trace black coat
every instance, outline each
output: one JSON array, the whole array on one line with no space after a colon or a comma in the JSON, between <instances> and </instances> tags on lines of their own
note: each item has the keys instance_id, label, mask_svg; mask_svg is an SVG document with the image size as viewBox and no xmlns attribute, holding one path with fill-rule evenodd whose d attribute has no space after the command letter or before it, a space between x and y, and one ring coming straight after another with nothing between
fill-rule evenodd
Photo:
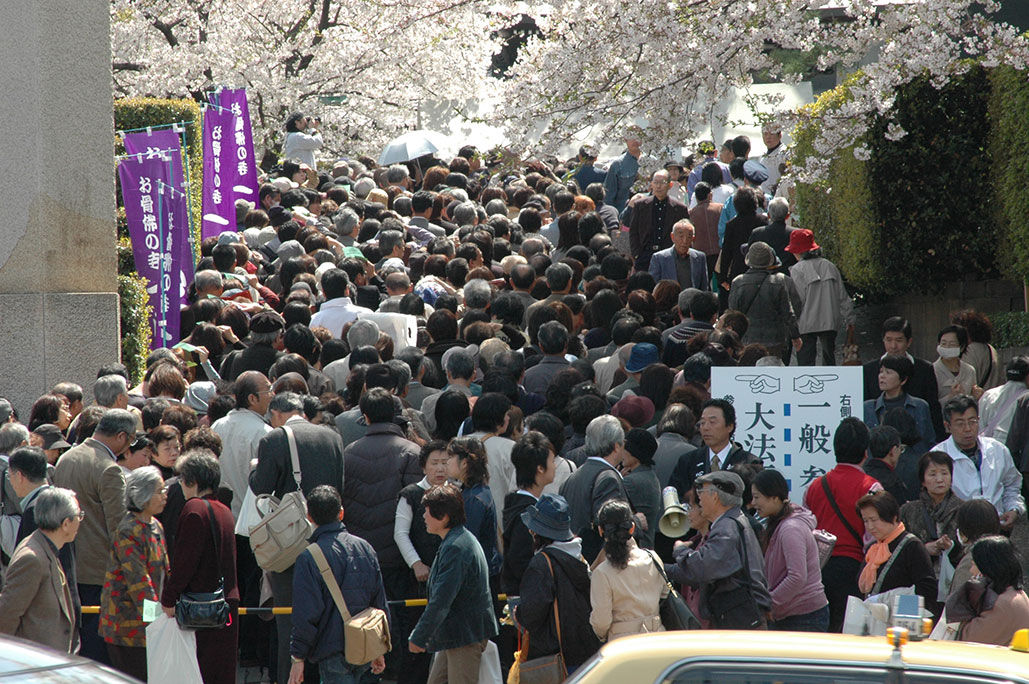
<instances>
[{"instance_id":1,"label":"black coat","mask_svg":"<svg viewBox=\"0 0 1029 684\"><path fill-rule=\"evenodd\" d=\"M864 471L869 475L877 479L885 490L894 496L897 501L898 505L902 505L913 498L915 498L913 494L909 492L898 472L881 459L869 457L864 464Z\"/></svg>"},{"instance_id":2,"label":"black coat","mask_svg":"<svg viewBox=\"0 0 1029 684\"><path fill-rule=\"evenodd\" d=\"M525 573L520 590L521 601L516 613L518 621L529 633L529 649L527 660L562 652L568 670L576 669L598 650L599 642L589 622L591 610L589 570L584 561L552 547L548 547L533 557ZM555 624L553 605L556 594L561 631L560 648ZM547 562L547 556L553 562L553 576Z\"/></svg>"},{"instance_id":3,"label":"black coat","mask_svg":"<svg viewBox=\"0 0 1029 684\"><path fill-rule=\"evenodd\" d=\"M255 370L267 375L271 367L283 353L270 346L261 344L251 346L245 349L232 351L224 356L219 373L225 382L234 382L244 371Z\"/></svg>"},{"instance_id":4,"label":"black coat","mask_svg":"<svg viewBox=\"0 0 1029 684\"><path fill-rule=\"evenodd\" d=\"M318 485L331 485L342 493L344 476L343 465L343 445L340 436L330 428L313 424L303 419L290 419L288 424L295 434L301 474L301 489L305 497ZM285 431L280 428L267 433L258 443L257 466L251 473L249 483L255 494L271 494L279 498L297 489L294 478L289 447Z\"/></svg>"},{"instance_id":5,"label":"black coat","mask_svg":"<svg viewBox=\"0 0 1029 684\"><path fill-rule=\"evenodd\" d=\"M501 576L501 589L509 595L518 595L522 578L533 556L534 544L531 534L521 519L521 513L536 503L534 498L516 491L508 493L504 500L502 528L503 540L503 562Z\"/></svg>"},{"instance_id":6,"label":"black coat","mask_svg":"<svg viewBox=\"0 0 1029 684\"><path fill-rule=\"evenodd\" d=\"M688 219L689 213L686 205L670 197L667 198L667 206L664 216L664 224L660 239L653 234L653 209L656 198L651 195L640 200L632 209L629 221L629 232L630 250L634 257L653 252L655 245L660 249L665 249L671 246L671 229L678 220Z\"/></svg>"},{"instance_id":7,"label":"black coat","mask_svg":"<svg viewBox=\"0 0 1029 684\"><path fill-rule=\"evenodd\" d=\"M742 252L742 246L750 243L752 231L756 228L766 225L767 219L764 215L755 214L746 216L739 215L727 222L720 257L720 282L731 282L735 277L744 273L747 269Z\"/></svg>"},{"instance_id":8,"label":"black coat","mask_svg":"<svg viewBox=\"0 0 1029 684\"><path fill-rule=\"evenodd\" d=\"M943 441L947 436L943 429L942 413L935 373L932 364L922 359L914 358L914 375L905 383L904 391L912 396L925 400L929 405L930 414L937 441ZM880 358L863 364L864 395L865 401L877 399L881 393L878 383L878 376L880 368Z\"/></svg>"},{"instance_id":9,"label":"black coat","mask_svg":"<svg viewBox=\"0 0 1029 684\"><path fill-rule=\"evenodd\" d=\"M766 225L753 229L748 245L759 241L764 242L773 248L783 267L777 271L789 275L789 267L797 263L797 257L784 250L789 243L790 236L794 229L786 226L784 221L772 221Z\"/></svg>"}]
</instances>

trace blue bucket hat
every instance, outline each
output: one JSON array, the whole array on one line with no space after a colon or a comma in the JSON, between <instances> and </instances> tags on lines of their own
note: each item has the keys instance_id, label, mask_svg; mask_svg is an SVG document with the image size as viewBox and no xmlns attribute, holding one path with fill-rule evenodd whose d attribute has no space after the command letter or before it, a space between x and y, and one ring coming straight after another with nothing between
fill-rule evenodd
<instances>
[{"instance_id":1,"label":"blue bucket hat","mask_svg":"<svg viewBox=\"0 0 1029 684\"><path fill-rule=\"evenodd\" d=\"M642 372L647 367L659 361L659 354L656 346L650 343L637 343L632 348L628 362L626 364L625 370L630 373Z\"/></svg>"},{"instance_id":2,"label":"blue bucket hat","mask_svg":"<svg viewBox=\"0 0 1029 684\"><path fill-rule=\"evenodd\" d=\"M569 541L575 537L570 529L570 516L567 501L559 495L544 494L535 505L525 510L521 515L522 521L529 530L540 536L557 541Z\"/></svg>"}]
</instances>

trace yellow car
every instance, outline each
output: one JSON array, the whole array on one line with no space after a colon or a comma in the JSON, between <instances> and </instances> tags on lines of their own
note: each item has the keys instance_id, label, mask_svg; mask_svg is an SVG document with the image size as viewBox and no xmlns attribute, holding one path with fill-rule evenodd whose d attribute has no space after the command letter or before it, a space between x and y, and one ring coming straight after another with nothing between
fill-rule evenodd
<instances>
[{"instance_id":1,"label":"yellow car","mask_svg":"<svg viewBox=\"0 0 1029 684\"><path fill-rule=\"evenodd\" d=\"M705 630L700 631L656 633L617 639L604 646L598 654L573 673L565 684L974 684L1029 683L1029 653L1010 648L949 641L912 641L895 648L887 638L769 631L741 632ZM1029 635L1023 633L1015 639L1029 650Z\"/></svg>"}]
</instances>

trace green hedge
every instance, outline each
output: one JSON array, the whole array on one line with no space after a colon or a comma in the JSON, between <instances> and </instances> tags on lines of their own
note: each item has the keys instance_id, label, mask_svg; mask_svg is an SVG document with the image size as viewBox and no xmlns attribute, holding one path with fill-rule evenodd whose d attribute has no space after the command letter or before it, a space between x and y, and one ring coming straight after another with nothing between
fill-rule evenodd
<instances>
[{"instance_id":1,"label":"green hedge","mask_svg":"<svg viewBox=\"0 0 1029 684\"><path fill-rule=\"evenodd\" d=\"M801 225L814 231L818 242L826 255L836 263L851 284L864 290L874 290L885 278L872 206L868 162L855 158L852 146L838 152L831 163L830 185L799 184L796 190L798 220ZM828 116L845 104L849 96L849 88L863 76L859 73L852 76L839 87L823 94L812 104L805 107L805 113L814 123L821 117ZM800 126L794 133L795 153L800 160L815 154L813 145L817 132L817 123ZM865 139L860 139L858 145L865 145Z\"/></svg>"},{"instance_id":2,"label":"green hedge","mask_svg":"<svg viewBox=\"0 0 1029 684\"><path fill-rule=\"evenodd\" d=\"M867 163L854 158L853 148L836 151L825 186L799 185L796 199L799 224L814 231L830 259L834 259L850 284L869 294L885 296L914 291L928 292L955 280L993 278L1003 275L1021 280L1029 270L1029 195L1023 191L1029 163L1020 150L1029 139L1029 81L1024 73L1006 69L988 70L976 66L937 89L926 76L898 89L893 114L907 135L893 142L886 137L888 123L878 116L871 121L869 131L857 144L868 147ZM839 87L820 96L805 112L809 115L794 133L798 161L815 154L812 143L819 131L820 120L846 104L852 84L864 77L859 71Z\"/></svg>"},{"instance_id":3,"label":"green hedge","mask_svg":"<svg viewBox=\"0 0 1029 684\"><path fill-rule=\"evenodd\" d=\"M115 130L125 130L188 121L194 122L186 127L186 152L190 185L190 202L193 221L193 243L199 245L202 205L202 138L201 134L202 116L200 105L191 100L174 100L147 98L131 98L114 101ZM145 360L149 353L151 341L150 317L152 312L146 291L147 281L136 273L131 244L119 191L116 221L119 239L117 247L121 329L122 333L122 359L135 383L141 382L145 368ZM116 138L116 154L125 153L120 138Z\"/></svg>"},{"instance_id":4,"label":"green hedge","mask_svg":"<svg viewBox=\"0 0 1029 684\"><path fill-rule=\"evenodd\" d=\"M993 327L991 343L996 348L1004 348L1029 346L1029 312L1001 312L988 315Z\"/></svg>"},{"instance_id":5,"label":"green hedge","mask_svg":"<svg viewBox=\"0 0 1029 684\"><path fill-rule=\"evenodd\" d=\"M990 150L993 160L991 194L979 193L983 201L992 198L993 216L998 228L998 264L1006 275L1017 280L1024 280L1029 272L1029 194L1026 190L1026 183L1029 178L1029 159L1024 150L1026 141L1029 141L1029 80L1026 73L1007 67L1000 67L990 71L989 125L991 129Z\"/></svg>"},{"instance_id":6,"label":"green hedge","mask_svg":"<svg viewBox=\"0 0 1029 684\"><path fill-rule=\"evenodd\" d=\"M130 275L118 275L120 303L120 315L122 335L121 345L122 361L126 366L134 385L142 381L145 369L145 361L149 353L152 336L149 321L152 310L148 302L147 281L134 273ZM121 260L121 247L118 254Z\"/></svg>"}]
</instances>

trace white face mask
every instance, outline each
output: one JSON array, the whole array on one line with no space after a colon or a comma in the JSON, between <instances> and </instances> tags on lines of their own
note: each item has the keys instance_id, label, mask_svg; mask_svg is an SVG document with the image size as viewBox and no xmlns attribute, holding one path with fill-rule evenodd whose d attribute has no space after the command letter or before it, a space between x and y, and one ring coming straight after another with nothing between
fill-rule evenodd
<instances>
[{"instance_id":1,"label":"white face mask","mask_svg":"<svg viewBox=\"0 0 1029 684\"><path fill-rule=\"evenodd\" d=\"M960 348L938 346L937 351L940 357L945 359L948 358L958 358L961 354Z\"/></svg>"}]
</instances>

